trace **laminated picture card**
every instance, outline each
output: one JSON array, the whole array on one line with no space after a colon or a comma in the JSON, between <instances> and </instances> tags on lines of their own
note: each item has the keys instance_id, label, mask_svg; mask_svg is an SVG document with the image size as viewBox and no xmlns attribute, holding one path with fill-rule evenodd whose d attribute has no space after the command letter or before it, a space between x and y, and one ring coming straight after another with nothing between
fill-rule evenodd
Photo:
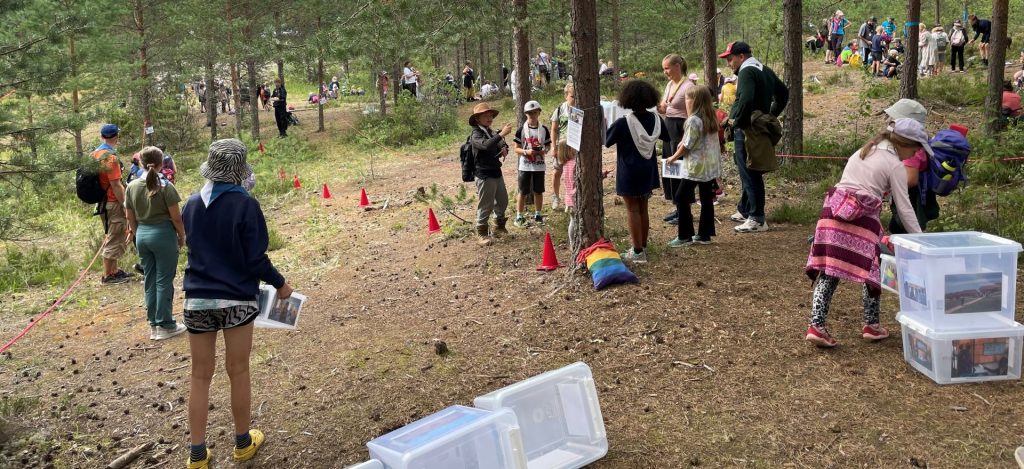
<instances>
[{"instance_id":1,"label":"laminated picture card","mask_svg":"<svg viewBox=\"0 0 1024 469\"><path fill-rule=\"evenodd\" d=\"M260 288L259 302L260 306L260 312L255 321L255 326L263 328L289 329L294 330L297 326L301 310L306 300L306 296L299 293L294 293L287 299L277 299L277 291L273 286L263 284Z\"/></svg>"}]
</instances>

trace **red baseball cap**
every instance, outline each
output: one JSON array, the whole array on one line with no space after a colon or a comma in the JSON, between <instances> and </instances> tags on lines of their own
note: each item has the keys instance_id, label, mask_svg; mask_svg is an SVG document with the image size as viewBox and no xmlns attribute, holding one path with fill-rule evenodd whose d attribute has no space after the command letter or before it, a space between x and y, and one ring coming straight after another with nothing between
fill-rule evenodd
<instances>
[{"instance_id":1,"label":"red baseball cap","mask_svg":"<svg viewBox=\"0 0 1024 469\"><path fill-rule=\"evenodd\" d=\"M726 48L718 57L723 59L736 54L751 54L752 52L750 47L747 43L740 41L736 41L734 42L730 42L726 47Z\"/></svg>"}]
</instances>

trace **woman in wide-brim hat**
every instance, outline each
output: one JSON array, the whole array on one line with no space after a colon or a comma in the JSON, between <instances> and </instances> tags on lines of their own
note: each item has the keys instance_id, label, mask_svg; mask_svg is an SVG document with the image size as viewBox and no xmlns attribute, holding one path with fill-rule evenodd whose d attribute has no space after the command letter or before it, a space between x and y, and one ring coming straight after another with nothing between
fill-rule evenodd
<instances>
[{"instance_id":1,"label":"woman in wide-brim hat","mask_svg":"<svg viewBox=\"0 0 1024 469\"><path fill-rule=\"evenodd\" d=\"M497 116L499 113L499 111L490 107L488 103L480 103L475 105L473 109L473 114L468 118L468 122L470 126L478 126L478 118L482 115L486 114L490 114L492 118Z\"/></svg>"},{"instance_id":2,"label":"woman in wide-brim hat","mask_svg":"<svg viewBox=\"0 0 1024 469\"><path fill-rule=\"evenodd\" d=\"M223 139L210 144L208 160L200 166L200 173L207 181L204 187L189 199L183 212L189 261L184 276L184 324L188 328L192 366L189 405L189 428L192 447L187 462L188 469L207 469L212 456L205 442L209 403L209 389L214 371L217 331L223 331L225 346L225 366L230 382L235 434L234 461L250 460L264 441L263 433L250 427L251 386L249 370L253 323L259 312L260 280L277 288L278 298L289 298L293 290L274 267L266 253L269 242L267 226L259 204L241 185L253 172L246 161L247 149L238 139Z\"/></svg>"}]
</instances>

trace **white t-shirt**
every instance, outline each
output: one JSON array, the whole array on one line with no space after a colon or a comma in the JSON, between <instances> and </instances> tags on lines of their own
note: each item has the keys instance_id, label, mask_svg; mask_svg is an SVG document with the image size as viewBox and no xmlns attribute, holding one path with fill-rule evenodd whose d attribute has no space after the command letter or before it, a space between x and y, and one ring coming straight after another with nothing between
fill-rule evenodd
<instances>
[{"instance_id":1,"label":"white t-shirt","mask_svg":"<svg viewBox=\"0 0 1024 469\"><path fill-rule=\"evenodd\" d=\"M403 84L413 84L417 83L417 78L415 72L409 67L405 67L403 70Z\"/></svg>"},{"instance_id":2,"label":"white t-shirt","mask_svg":"<svg viewBox=\"0 0 1024 469\"><path fill-rule=\"evenodd\" d=\"M547 149L551 143L549 130L546 126L540 125L536 128L530 128L528 123L524 123L523 127L517 131L514 140L518 144L520 148L542 148ZM542 172L546 169L543 155L532 156L520 155L518 171L538 171Z\"/></svg>"},{"instance_id":3,"label":"white t-shirt","mask_svg":"<svg viewBox=\"0 0 1024 469\"><path fill-rule=\"evenodd\" d=\"M550 60L548 55L544 52L540 52L538 55L538 59L537 64L540 66L544 66L546 67L550 65Z\"/></svg>"}]
</instances>

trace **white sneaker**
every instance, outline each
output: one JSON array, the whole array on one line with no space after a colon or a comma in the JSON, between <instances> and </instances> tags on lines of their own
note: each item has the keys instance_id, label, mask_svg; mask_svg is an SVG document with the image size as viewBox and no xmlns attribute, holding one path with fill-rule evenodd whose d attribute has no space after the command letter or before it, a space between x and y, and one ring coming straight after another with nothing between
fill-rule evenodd
<instances>
[{"instance_id":1,"label":"white sneaker","mask_svg":"<svg viewBox=\"0 0 1024 469\"><path fill-rule=\"evenodd\" d=\"M553 195L551 201L551 207L553 211L558 209L558 208L560 204L560 199L557 195Z\"/></svg>"},{"instance_id":2,"label":"white sneaker","mask_svg":"<svg viewBox=\"0 0 1024 469\"><path fill-rule=\"evenodd\" d=\"M155 340L156 339L157 331L158 326L151 326L151 331L150 338L151 340Z\"/></svg>"},{"instance_id":3,"label":"white sneaker","mask_svg":"<svg viewBox=\"0 0 1024 469\"><path fill-rule=\"evenodd\" d=\"M752 219L748 219L742 224L735 227L734 230L738 233L761 232L768 231L768 227L767 223L758 223Z\"/></svg>"},{"instance_id":4,"label":"white sneaker","mask_svg":"<svg viewBox=\"0 0 1024 469\"><path fill-rule=\"evenodd\" d=\"M174 329L169 329L157 326L154 335L154 340L161 340L168 339L181 334L187 331L187 328L182 324L177 324Z\"/></svg>"},{"instance_id":5,"label":"white sneaker","mask_svg":"<svg viewBox=\"0 0 1024 469\"><path fill-rule=\"evenodd\" d=\"M735 222L742 223L746 221L746 218L738 211L734 213L729 217L729 219Z\"/></svg>"}]
</instances>

